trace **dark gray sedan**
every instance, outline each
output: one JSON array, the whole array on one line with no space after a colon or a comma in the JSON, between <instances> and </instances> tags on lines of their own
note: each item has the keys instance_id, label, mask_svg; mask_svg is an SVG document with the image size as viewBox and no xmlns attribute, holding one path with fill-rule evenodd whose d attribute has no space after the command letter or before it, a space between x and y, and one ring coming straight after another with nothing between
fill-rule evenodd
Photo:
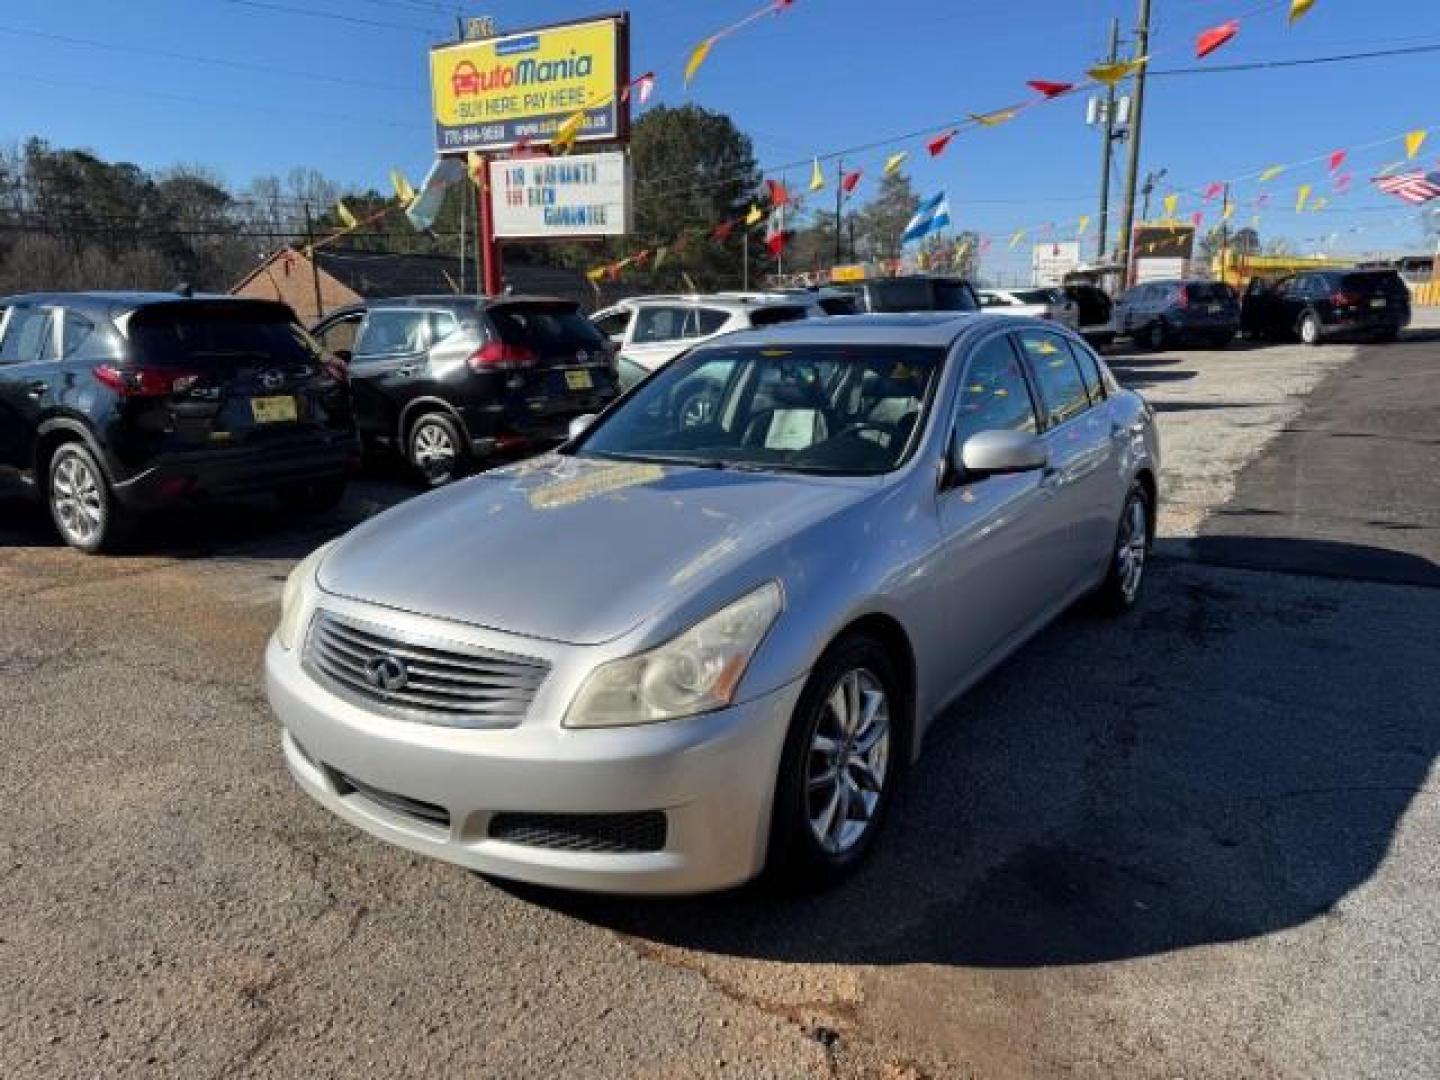
<instances>
[{"instance_id":1,"label":"dark gray sedan","mask_svg":"<svg viewBox=\"0 0 1440 1080\"><path fill-rule=\"evenodd\" d=\"M802 321L718 338L668 363L553 454L489 473L388 511L304 561L291 577L267 660L269 698L284 727L284 755L300 786L331 811L384 840L482 871L558 886L611 891L692 892L732 886L765 870L808 885L841 877L871 848L895 791L935 715L1078 598L1119 613L1137 601L1153 530L1160 462L1152 414L1072 332L998 315L916 314Z\"/></svg>"}]
</instances>

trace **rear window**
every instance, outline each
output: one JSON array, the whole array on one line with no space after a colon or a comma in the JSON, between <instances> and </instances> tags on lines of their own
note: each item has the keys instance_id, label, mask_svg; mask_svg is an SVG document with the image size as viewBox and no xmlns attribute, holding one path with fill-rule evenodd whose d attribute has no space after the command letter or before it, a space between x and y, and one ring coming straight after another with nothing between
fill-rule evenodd
<instances>
[{"instance_id":1,"label":"rear window","mask_svg":"<svg viewBox=\"0 0 1440 1080\"><path fill-rule=\"evenodd\" d=\"M1398 295L1409 291L1399 274L1393 271L1377 271L1345 274L1341 279L1341 288L1346 291L1358 292L1364 294L1385 294Z\"/></svg>"},{"instance_id":2,"label":"rear window","mask_svg":"<svg viewBox=\"0 0 1440 1080\"><path fill-rule=\"evenodd\" d=\"M806 317L806 308L797 306L776 306L757 309L751 313L751 326L760 327L800 320Z\"/></svg>"},{"instance_id":3,"label":"rear window","mask_svg":"<svg viewBox=\"0 0 1440 1080\"><path fill-rule=\"evenodd\" d=\"M1036 305L1055 303L1059 298L1054 290L1042 289L1033 289L1017 292L1013 295L1023 304Z\"/></svg>"},{"instance_id":4,"label":"rear window","mask_svg":"<svg viewBox=\"0 0 1440 1080\"><path fill-rule=\"evenodd\" d=\"M503 343L528 348L541 354L605 348L606 340L591 322L574 307L510 304L491 307L487 313L496 334Z\"/></svg>"},{"instance_id":5,"label":"rear window","mask_svg":"<svg viewBox=\"0 0 1440 1080\"><path fill-rule=\"evenodd\" d=\"M969 286L962 282L934 282L935 309L943 311L975 311L980 308Z\"/></svg>"},{"instance_id":6,"label":"rear window","mask_svg":"<svg viewBox=\"0 0 1440 1080\"><path fill-rule=\"evenodd\" d=\"M136 309L122 323L137 358L147 365L201 367L208 363L251 359L277 363L309 363L319 356L318 345L281 305L224 302L218 303L197 302L159 305Z\"/></svg>"},{"instance_id":7,"label":"rear window","mask_svg":"<svg viewBox=\"0 0 1440 1080\"><path fill-rule=\"evenodd\" d=\"M1201 284L1190 284L1185 287L1187 297L1190 302L1197 303L1226 302L1232 299L1232 294L1228 286L1222 283L1203 283Z\"/></svg>"},{"instance_id":8,"label":"rear window","mask_svg":"<svg viewBox=\"0 0 1440 1080\"><path fill-rule=\"evenodd\" d=\"M896 279L872 284L870 288L872 300L871 307L875 312L897 312L934 310L936 305L929 281Z\"/></svg>"}]
</instances>

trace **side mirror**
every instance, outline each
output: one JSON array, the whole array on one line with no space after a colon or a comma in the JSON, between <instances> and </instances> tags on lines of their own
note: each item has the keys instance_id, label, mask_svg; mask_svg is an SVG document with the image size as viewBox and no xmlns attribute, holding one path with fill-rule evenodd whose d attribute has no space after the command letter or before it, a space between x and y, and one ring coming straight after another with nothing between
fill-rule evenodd
<instances>
[{"instance_id":1,"label":"side mirror","mask_svg":"<svg viewBox=\"0 0 1440 1080\"><path fill-rule=\"evenodd\" d=\"M617 350L623 346L624 342L624 333L623 333L609 335L609 340L611 343Z\"/></svg>"},{"instance_id":2,"label":"side mirror","mask_svg":"<svg viewBox=\"0 0 1440 1080\"><path fill-rule=\"evenodd\" d=\"M353 351L349 349L336 349L331 353L335 358L344 364L349 365L353 358Z\"/></svg>"},{"instance_id":3,"label":"side mirror","mask_svg":"<svg viewBox=\"0 0 1440 1080\"><path fill-rule=\"evenodd\" d=\"M585 414L572 418L568 427L568 439L573 440L584 434L597 418L596 414Z\"/></svg>"},{"instance_id":4,"label":"side mirror","mask_svg":"<svg viewBox=\"0 0 1440 1080\"><path fill-rule=\"evenodd\" d=\"M1049 463L1048 448L1039 436L1023 432L1003 430L989 430L976 433L964 439L957 431L951 449L952 474L981 480L988 476L1020 473L1045 469Z\"/></svg>"}]
</instances>

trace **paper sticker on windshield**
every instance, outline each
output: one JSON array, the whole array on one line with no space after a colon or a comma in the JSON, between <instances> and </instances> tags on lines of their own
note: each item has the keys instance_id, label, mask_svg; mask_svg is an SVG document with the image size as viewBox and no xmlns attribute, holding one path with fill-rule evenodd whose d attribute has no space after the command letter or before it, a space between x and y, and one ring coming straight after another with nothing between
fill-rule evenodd
<instances>
[{"instance_id":1,"label":"paper sticker on windshield","mask_svg":"<svg viewBox=\"0 0 1440 1080\"><path fill-rule=\"evenodd\" d=\"M1059 352L1059 348L1049 341L1044 339L1037 341L1027 339L1026 343L1027 347L1034 351L1046 356L1055 354Z\"/></svg>"},{"instance_id":2,"label":"paper sticker on windshield","mask_svg":"<svg viewBox=\"0 0 1440 1080\"><path fill-rule=\"evenodd\" d=\"M816 443L822 421L817 411L808 409L777 409L773 413L764 444L766 449L798 451L806 449Z\"/></svg>"}]
</instances>

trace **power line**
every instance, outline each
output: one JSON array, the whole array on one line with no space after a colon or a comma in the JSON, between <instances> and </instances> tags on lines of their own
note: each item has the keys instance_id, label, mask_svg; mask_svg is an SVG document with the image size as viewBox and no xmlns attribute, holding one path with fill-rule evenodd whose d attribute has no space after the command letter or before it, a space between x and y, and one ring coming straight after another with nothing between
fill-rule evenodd
<instances>
[{"instance_id":1,"label":"power line","mask_svg":"<svg viewBox=\"0 0 1440 1080\"><path fill-rule=\"evenodd\" d=\"M1430 53L1440 51L1440 42L1417 46L1284 60L1257 61L1224 65L1213 65L1151 70L1149 75L1156 76L1206 75L1331 64Z\"/></svg>"},{"instance_id":2,"label":"power line","mask_svg":"<svg viewBox=\"0 0 1440 1080\"><path fill-rule=\"evenodd\" d=\"M370 28L391 30L398 29L423 34L430 38L436 34L433 28L410 23L391 22L332 12L327 12L295 7L266 0L219 0L223 3L261 10L320 19L327 19Z\"/></svg>"}]
</instances>

